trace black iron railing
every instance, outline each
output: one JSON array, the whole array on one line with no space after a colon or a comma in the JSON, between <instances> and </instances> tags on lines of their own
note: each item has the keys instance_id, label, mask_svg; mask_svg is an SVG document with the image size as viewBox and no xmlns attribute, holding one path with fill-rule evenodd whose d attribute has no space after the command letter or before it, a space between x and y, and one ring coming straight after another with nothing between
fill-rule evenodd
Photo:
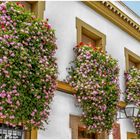
<instances>
[{"instance_id":1,"label":"black iron railing","mask_svg":"<svg viewBox=\"0 0 140 140\"><path fill-rule=\"evenodd\" d=\"M20 126L16 127L9 126L3 123L0 123L0 139L23 139L24 138L23 135L24 137L24 132L23 127Z\"/></svg>"}]
</instances>

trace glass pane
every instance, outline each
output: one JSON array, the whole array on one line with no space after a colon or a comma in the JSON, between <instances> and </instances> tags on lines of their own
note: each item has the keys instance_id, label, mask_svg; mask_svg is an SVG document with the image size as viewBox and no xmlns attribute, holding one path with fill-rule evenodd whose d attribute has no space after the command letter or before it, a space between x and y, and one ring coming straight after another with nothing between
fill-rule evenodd
<instances>
[{"instance_id":1,"label":"glass pane","mask_svg":"<svg viewBox=\"0 0 140 140\"><path fill-rule=\"evenodd\" d=\"M87 133L87 131L84 127L84 130L82 127L78 127L78 139L96 139L96 134L94 133Z\"/></svg>"},{"instance_id":2,"label":"glass pane","mask_svg":"<svg viewBox=\"0 0 140 140\"><path fill-rule=\"evenodd\" d=\"M134 108L134 116L137 117L139 112L139 108Z\"/></svg>"},{"instance_id":3,"label":"glass pane","mask_svg":"<svg viewBox=\"0 0 140 140\"><path fill-rule=\"evenodd\" d=\"M124 109L122 109L118 111L117 114L117 119L126 119L126 115Z\"/></svg>"},{"instance_id":4,"label":"glass pane","mask_svg":"<svg viewBox=\"0 0 140 140\"><path fill-rule=\"evenodd\" d=\"M125 109L127 117L132 117L133 115L134 110L133 109L135 108L131 107L129 107L125 108Z\"/></svg>"},{"instance_id":5,"label":"glass pane","mask_svg":"<svg viewBox=\"0 0 140 140\"><path fill-rule=\"evenodd\" d=\"M87 43L85 44L90 44L94 47L96 47L96 42L92 39L86 35L84 34L82 34L82 42Z\"/></svg>"}]
</instances>

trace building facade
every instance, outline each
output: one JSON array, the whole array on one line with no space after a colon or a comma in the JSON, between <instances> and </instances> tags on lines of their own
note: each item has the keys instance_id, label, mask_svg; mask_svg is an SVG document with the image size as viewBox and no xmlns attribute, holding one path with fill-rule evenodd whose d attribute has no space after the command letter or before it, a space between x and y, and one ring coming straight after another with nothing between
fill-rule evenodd
<instances>
[{"instance_id":1,"label":"building facade","mask_svg":"<svg viewBox=\"0 0 140 140\"><path fill-rule=\"evenodd\" d=\"M139 58L140 50L140 18L132 12L126 7L122 3L116 2L55 2L45 2L45 7L44 18L48 17L50 23L56 31L57 42L58 48L57 54L59 74L58 79L59 81L63 81L66 78L67 74L66 68L69 66L69 62L74 59L74 55L73 48L78 42L83 41L88 42L91 38L94 45L102 47L106 50L108 54L112 55L112 57L118 60L120 68L120 82L121 90L124 91L125 87L124 72L129 69L132 65L136 65L139 69L140 56ZM50 123L46 127L46 131L38 131L38 138L77 138L72 136L79 132L72 132L79 130L73 128L70 123L72 116L80 116L82 110L74 105L76 104L74 97L71 95L66 93L65 87L63 91L56 91L55 97L51 106L52 108L50 118ZM120 131L115 132L120 133L120 137L124 139L129 138L134 136L135 130L131 119L121 119L117 122L120 126ZM110 138L113 138L113 130L109 137ZM121 95L120 100L124 100L123 94ZM98 138L109 138L102 135L102 136ZM135 60L139 61L137 64L135 64Z\"/></svg>"},{"instance_id":2,"label":"building facade","mask_svg":"<svg viewBox=\"0 0 140 140\"><path fill-rule=\"evenodd\" d=\"M124 72L133 66L140 68L140 18L136 15L122 3L117 1L111 2L90 2L72 1L66 2L46 1L42 2L40 1L38 2L23 2L26 8L32 12L34 12L37 16L45 19L48 18L51 25L56 31L57 44L58 48L57 52L58 72L59 70L58 81L58 87L51 105L51 112L49 118L49 124L45 126L46 130L34 130L31 134L32 138L45 139L57 138L61 139L82 138L108 138L106 139L119 138L123 139L132 138L136 138L135 131L133 124L131 119L119 119L116 123L116 129L112 127L112 131L109 135L104 132L101 134L96 133L92 135L87 134L82 123L79 121L82 111L76 104L76 101L72 94L75 92L69 85L63 82L68 74L66 68L70 66L70 62L74 59L74 54L73 49L78 43L82 41L86 43L91 42L95 46L102 47L109 54L114 58L118 60L119 65L120 69L120 75L119 79L121 90L124 91L125 89L125 85ZM120 101L124 101L124 96L121 94ZM115 137L114 131L117 136Z\"/></svg>"}]
</instances>

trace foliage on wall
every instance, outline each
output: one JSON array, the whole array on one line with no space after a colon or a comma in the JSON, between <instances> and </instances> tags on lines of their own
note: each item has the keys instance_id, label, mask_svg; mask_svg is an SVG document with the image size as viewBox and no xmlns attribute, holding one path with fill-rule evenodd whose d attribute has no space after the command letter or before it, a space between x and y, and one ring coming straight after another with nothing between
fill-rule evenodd
<instances>
[{"instance_id":1,"label":"foliage on wall","mask_svg":"<svg viewBox=\"0 0 140 140\"><path fill-rule=\"evenodd\" d=\"M137 106L140 106L140 70L136 69L138 68L132 67L126 74L125 72L126 82L126 92L125 90L126 98L126 102L129 103L133 103Z\"/></svg>"},{"instance_id":2,"label":"foliage on wall","mask_svg":"<svg viewBox=\"0 0 140 140\"><path fill-rule=\"evenodd\" d=\"M24 123L25 129L33 127L39 128L43 128L43 122L48 122L48 117L50 108L49 105L52 100L56 86L57 70L56 59L54 56L56 49L54 30L50 26L47 20L45 21L35 18L35 16L28 12L27 13L20 3L9 2L0 4L0 118L4 119L6 124L13 126L22 125L21 123Z\"/></svg>"},{"instance_id":3,"label":"foliage on wall","mask_svg":"<svg viewBox=\"0 0 140 140\"><path fill-rule=\"evenodd\" d=\"M136 132L138 136L139 139L140 137L140 118L135 118L134 117L133 122L136 129Z\"/></svg>"},{"instance_id":4,"label":"foliage on wall","mask_svg":"<svg viewBox=\"0 0 140 140\"><path fill-rule=\"evenodd\" d=\"M126 92L125 90L126 98L126 102L129 103L134 104L138 107L140 107L140 70L136 69L138 68L132 67L126 74L125 72L126 82ZM138 135L140 136L140 118L133 118L133 121Z\"/></svg>"},{"instance_id":5,"label":"foliage on wall","mask_svg":"<svg viewBox=\"0 0 140 140\"><path fill-rule=\"evenodd\" d=\"M110 132L108 131L112 129L112 125L114 122L114 118L116 114L117 108L117 103L119 98L120 92L119 84L118 80L119 74L119 70L118 66L117 61L110 56L104 53L97 48L92 48L92 46L87 44L81 43L74 49L74 50L76 54L76 59L72 62L73 66L68 70L69 74L67 80L70 84L77 92L76 95L75 95L80 106L83 110L82 119L83 123L87 126L89 132L100 132L105 131Z\"/></svg>"}]
</instances>

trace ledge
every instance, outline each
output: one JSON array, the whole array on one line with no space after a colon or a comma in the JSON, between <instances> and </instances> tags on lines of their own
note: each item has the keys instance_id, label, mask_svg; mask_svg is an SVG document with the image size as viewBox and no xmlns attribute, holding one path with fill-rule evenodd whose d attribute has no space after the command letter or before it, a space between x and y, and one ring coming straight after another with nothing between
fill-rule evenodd
<instances>
[{"instance_id":1,"label":"ledge","mask_svg":"<svg viewBox=\"0 0 140 140\"><path fill-rule=\"evenodd\" d=\"M67 93L73 95L71 94L76 94L76 90L72 89L74 88L69 85L69 84L58 80L57 83L58 83L57 86L57 90L59 91L63 91L61 92ZM118 103L118 107L121 108L125 108L126 104L124 101L119 101Z\"/></svg>"},{"instance_id":2,"label":"ledge","mask_svg":"<svg viewBox=\"0 0 140 140\"><path fill-rule=\"evenodd\" d=\"M72 88L74 87L72 87L68 84L64 82L60 81L57 81L58 85L57 83L57 90L65 92L69 94L75 94L77 92Z\"/></svg>"}]
</instances>

